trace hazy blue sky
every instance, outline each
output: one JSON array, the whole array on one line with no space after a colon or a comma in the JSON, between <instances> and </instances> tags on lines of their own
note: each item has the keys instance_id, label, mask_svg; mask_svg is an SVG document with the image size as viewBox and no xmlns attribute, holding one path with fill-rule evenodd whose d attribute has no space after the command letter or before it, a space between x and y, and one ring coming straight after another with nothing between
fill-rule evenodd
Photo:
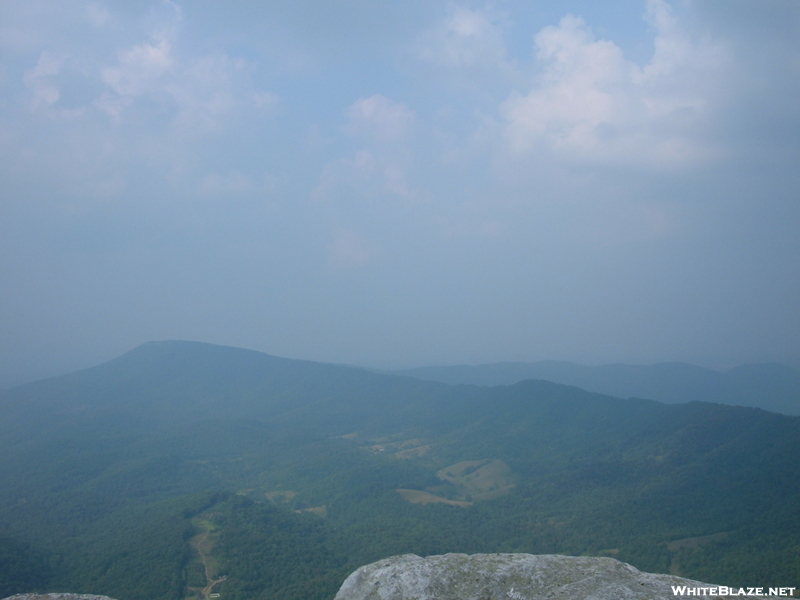
<instances>
[{"instance_id":1,"label":"hazy blue sky","mask_svg":"<svg viewBox=\"0 0 800 600\"><path fill-rule=\"evenodd\" d=\"M771 360L800 367L800 2L719 0L499 1L274 0L269 2L0 1L0 386L89 366L150 340L189 339L252 348L283 356L387 367L554 358L587 363L685 361L718 366Z\"/></svg>"}]
</instances>

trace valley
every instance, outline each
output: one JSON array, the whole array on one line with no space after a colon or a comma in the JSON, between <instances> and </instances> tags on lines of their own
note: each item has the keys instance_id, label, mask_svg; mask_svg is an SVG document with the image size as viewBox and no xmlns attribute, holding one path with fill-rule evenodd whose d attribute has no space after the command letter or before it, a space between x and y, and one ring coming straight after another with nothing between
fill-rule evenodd
<instances>
[{"instance_id":1,"label":"valley","mask_svg":"<svg viewBox=\"0 0 800 600\"><path fill-rule=\"evenodd\" d=\"M0 398L0 478L0 535L44 558L34 579L41 588L103 594L123 600L207 600L331 598L344 578L358 566L392 555L497 552L611 556L645 570L731 584L765 580L788 586L800 579L800 419L757 409L699 402L669 405L650 400L617 398L545 381L525 381L505 387L456 386L203 344L176 342L145 345L93 369L8 390Z\"/></svg>"}]
</instances>

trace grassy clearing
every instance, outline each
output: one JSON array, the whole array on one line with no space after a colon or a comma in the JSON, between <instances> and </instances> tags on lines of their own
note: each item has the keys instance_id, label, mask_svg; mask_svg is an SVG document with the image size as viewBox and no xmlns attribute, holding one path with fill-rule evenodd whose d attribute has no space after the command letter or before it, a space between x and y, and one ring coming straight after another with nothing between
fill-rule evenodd
<instances>
[{"instance_id":1,"label":"grassy clearing","mask_svg":"<svg viewBox=\"0 0 800 600\"><path fill-rule=\"evenodd\" d=\"M327 517L327 505L321 505L323 506L311 507L295 511L299 513L302 512L307 512L315 514L323 518Z\"/></svg>"},{"instance_id":2,"label":"grassy clearing","mask_svg":"<svg viewBox=\"0 0 800 600\"><path fill-rule=\"evenodd\" d=\"M374 454L384 452L393 454L395 458L404 459L418 458L426 455L430 451L431 446L427 440L422 438L404 439L399 439L395 436L390 438L380 438L371 440L372 444L365 448Z\"/></svg>"},{"instance_id":3,"label":"grassy clearing","mask_svg":"<svg viewBox=\"0 0 800 600\"><path fill-rule=\"evenodd\" d=\"M214 522L207 518L197 517L192 520L193 525L201 530L201 533L214 533L218 531L218 526Z\"/></svg>"},{"instance_id":4,"label":"grassy clearing","mask_svg":"<svg viewBox=\"0 0 800 600\"><path fill-rule=\"evenodd\" d=\"M291 500L297 496L297 492L290 490L275 490L277 491L266 492L265 497L269 500L275 502L287 502Z\"/></svg>"},{"instance_id":5,"label":"grassy clearing","mask_svg":"<svg viewBox=\"0 0 800 600\"><path fill-rule=\"evenodd\" d=\"M484 459L475 461L463 461L444 468L437 472L438 478L451 484L457 489L462 497L470 496L473 501L489 500L508 494L515 485L511 469L503 460Z\"/></svg>"},{"instance_id":6,"label":"grassy clearing","mask_svg":"<svg viewBox=\"0 0 800 600\"><path fill-rule=\"evenodd\" d=\"M431 503L443 503L455 506L465 507L473 505L471 502L450 500L430 493L425 491L408 489L397 489L396 491L402 495L408 502L423 505Z\"/></svg>"},{"instance_id":7,"label":"grassy clearing","mask_svg":"<svg viewBox=\"0 0 800 600\"><path fill-rule=\"evenodd\" d=\"M419 446L402 450L395 453L394 456L399 459L408 459L419 458L424 456L428 454L431 448L431 445L422 445Z\"/></svg>"},{"instance_id":8,"label":"grassy clearing","mask_svg":"<svg viewBox=\"0 0 800 600\"><path fill-rule=\"evenodd\" d=\"M703 536L693 537L677 540L667 543L667 550L672 554L669 569L670 574L679 576L683 576L678 554L681 550L686 549L693 550L710 543L727 540L731 532L721 532L719 533Z\"/></svg>"},{"instance_id":9,"label":"grassy clearing","mask_svg":"<svg viewBox=\"0 0 800 600\"><path fill-rule=\"evenodd\" d=\"M683 548L687 548L694 549L711 542L727 540L731 532L721 532L719 533L703 536L687 538L672 541L667 544L667 549L671 552L675 552Z\"/></svg>"}]
</instances>

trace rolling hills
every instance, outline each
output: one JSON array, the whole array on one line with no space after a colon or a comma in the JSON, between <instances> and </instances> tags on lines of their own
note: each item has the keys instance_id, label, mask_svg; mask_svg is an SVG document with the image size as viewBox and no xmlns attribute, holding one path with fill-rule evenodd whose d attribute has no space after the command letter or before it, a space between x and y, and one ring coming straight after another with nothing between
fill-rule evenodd
<instances>
[{"instance_id":1,"label":"rolling hills","mask_svg":"<svg viewBox=\"0 0 800 600\"><path fill-rule=\"evenodd\" d=\"M191 342L153 342L91 369L0 392L0 535L11 548L23 548L25 565L41 565L26 579L44 588L103 594L125 600L198 598L207 583L203 563L213 559L221 600L264 598L331 598L345 576L359 566L390 555L456 552L517 552L612 556L646 570L732 584L794 585L800 574L800 419L758 409L699 402L671 404L633 398L622 399L540 379L499 386L451 385L348 367L279 358L252 351ZM197 534L214 531L200 555Z\"/></svg>"},{"instance_id":2,"label":"rolling hills","mask_svg":"<svg viewBox=\"0 0 800 600\"><path fill-rule=\"evenodd\" d=\"M789 415L800 415L800 372L783 365L772 363L741 365L723 372L679 362L639 365L614 364L589 366L563 361L541 361L532 363L510 362L476 365L435 366L403 370L394 373L426 380L442 382L450 385L467 384L486 386L509 385L528 379L540 379L580 387L586 390L624 398L632 397L645 398L667 403L680 403L699 401L760 408Z\"/></svg>"}]
</instances>

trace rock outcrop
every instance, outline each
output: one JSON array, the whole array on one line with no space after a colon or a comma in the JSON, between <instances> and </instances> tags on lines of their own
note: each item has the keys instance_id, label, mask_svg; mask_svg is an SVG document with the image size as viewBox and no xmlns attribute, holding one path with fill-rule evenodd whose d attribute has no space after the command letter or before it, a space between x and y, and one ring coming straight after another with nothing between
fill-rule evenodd
<instances>
[{"instance_id":1,"label":"rock outcrop","mask_svg":"<svg viewBox=\"0 0 800 600\"><path fill-rule=\"evenodd\" d=\"M5 598L4 600L114 600L106 596L96 595L89 595L65 593L49 593L45 594L27 593L25 594L19 594Z\"/></svg>"},{"instance_id":2,"label":"rock outcrop","mask_svg":"<svg viewBox=\"0 0 800 600\"><path fill-rule=\"evenodd\" d=\"M423 558L410 554L385 559L359 568L346 579L334 600L623 600L674 600L682 596L675 594L671 586L717 587L669 575L644 573L625 563L609 558L516 554L450 554ZM709 594L707 589L706 598L716 598Z\"/></svg>"}]
</instances>

